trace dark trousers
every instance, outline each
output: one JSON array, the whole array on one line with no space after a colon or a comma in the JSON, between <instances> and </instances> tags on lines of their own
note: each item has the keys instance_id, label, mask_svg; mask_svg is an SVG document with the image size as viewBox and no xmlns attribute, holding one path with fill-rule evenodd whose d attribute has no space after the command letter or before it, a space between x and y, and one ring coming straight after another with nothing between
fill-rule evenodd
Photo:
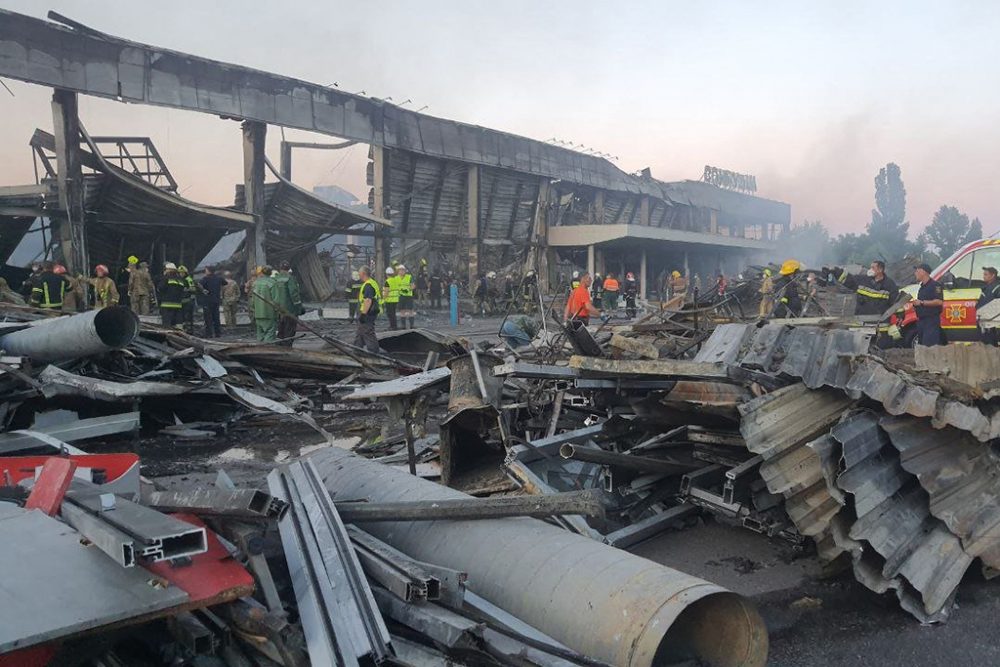
<instances>
[{"instance_id":1,"label":"dark trousers","mask_svg":"<svg viewBox=\"0 0 1000 667\"><path fill-rule=\"evenodd\" d=\"M442 309L442 295L439 293L431 293L430 300L431 298L431 307L435 309Z\"/></svg>"},{"instance_id":2,"label":"dark trousers","mask_svg":"<svg viewBox=\"0 0 1000 667\"><path fill-rule=\"evenodd\" d=\"M379 345L375 330L375 319L364 316L359 316L358 321L356 335L353 344L366 350L372 352L379 352Z\"/></svg>"},{"instance_id":3,"label":"dark trousers","mask_svg":"<svg viewBox=\"0 0 1000 667\"><path fill-rule=\"evenodd\" d=\"M291 339L295 334L297 330L297 320L295 317L288 315L281 315L278 324L278 339L282 339L282 345L291 346L293 342Z\"/></svg>"},{"instance_id":4,"label":"dark trousers","mask_svg":"<svg viewBox=\"0 0 1000 667\"><path fill-rule=\"evenodd\" d=\"M219 303L205 303L202 308L203 317L205 329L205 338L221 337L221 325Z\"/></svg>"},{"instance_id":5,"label":"dark trousers","mask_svg":"<svg viewBox=\"0 0 1000 667\"><path fill-rule=\"evenodd\" d=\"M171 308L161 307L160 312L162 325L166 327L175 327L183 323L181 308Z\"/></svg>"},{"instance_id":6,"label":"dark trousers","mask_svg":"<svg viewBox=\"0 0 1000 667\"><path fill-rule=\"evenodd\" d=\"M397 330L397 303L392 302L390 303L384 303L390 330Z\"/></svg>"},{"instance_id":7,"label":"dark trousers","mask_svg":"<svg viewBox=\"0 0 1000 667\"><path fill-rule=\"evenodd\" d=\"M940 320L940 316L934 316L918 319L916 324L917 330L917 340L920 345L929 346L935 346L944 344Z\"/></svg>"},{"instance_id":8,"label":"dark trousers","mask_svg":"<svg viewBox=\"0 0 1000 667\"><path fill-rule=\"evenodd\" d=\"M194 320L195 304L193 300L189 300L182 303L181 314L181 321L184 325L185 330L189 333L193 333L194 327Z\"/></svg>"},{"instance_id":9,"label":"dark trousers","mask_svg":"<svg viewBox=\"0 0 1000 667\"><path fill-rule=\"evenodd\" d=\"M628 318L635 318L637 314L636 296L627 294L626 293L625 298L626 314Z\"/></svg>"},{"instance_id":10,"label":"dark trousers","mask_svg":"<svg viewBox=\"0 0 1000 667\"><path fill-rule=\"evenodd\" d=\"M352 300L348 302L349 314L349 321L353 322L357 315L358 304L356 300Z\"/></svg>"}]
</instances>

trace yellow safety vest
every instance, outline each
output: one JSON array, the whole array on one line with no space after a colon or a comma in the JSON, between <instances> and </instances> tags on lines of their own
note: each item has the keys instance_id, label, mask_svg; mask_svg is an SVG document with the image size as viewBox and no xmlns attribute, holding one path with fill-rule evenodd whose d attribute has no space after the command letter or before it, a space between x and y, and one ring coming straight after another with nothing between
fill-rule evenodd
<instances>
[{"instance_id":1,"label":"yellow safety vest","mask_svg":"<svg viewBox=\"0 0 1000 667\"><path fill-rule=\"evenodd\" d=\"M400 291L399 290L400 285L398 277L394 276L390 276L386 278L385 282L388 292L384 300L387 303L397 303L399 300Z\"/></svg>"},{"instance_id":2,"label":"yellow safety vest","mask_svg":"<svg viewBox=\"0 0 1000 667\"><path fill-rule=\"evenodd\" d=\"M399 296L411 297L413 296L412 283L412 275L407 273L406 275L397 277L397 283Z\"/></svg>"},{"instance_id":3,"label":"yellow safety vest","mask_svg":"<svg viewBox=\"0 0 1000 667\"><path fill-rule=\"evenodd\" d=\"M374 301L380 312L382 300L381 297L381 290L377 282L373 278L369 278L361 284L358 290L358 299L359 307L363 305L364 301L363 292L364 286L369 285L373 288L375 295Z\"/></svg>"}]
</instances>

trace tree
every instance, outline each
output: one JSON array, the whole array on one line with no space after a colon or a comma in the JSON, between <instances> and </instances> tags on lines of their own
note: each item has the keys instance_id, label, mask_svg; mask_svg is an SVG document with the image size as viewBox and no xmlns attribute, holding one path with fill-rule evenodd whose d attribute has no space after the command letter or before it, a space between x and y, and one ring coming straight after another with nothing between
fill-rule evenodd
<instances>
[{"instance_id":1,"label":"tree","mask_svg":"<svg viewBox=\"0 0 1000 667\"><path fill-rule=\"evenodd\" d=\"M926 244L932 246L941 258L948 257L965 243L982 237L982 225L978 218L970 222L969 217L954 206L942 205L934 215L931 223L920 237Z\"/></svg>"},{"instance_id":2,"label":"tree","mask_svg":"<svg viewBox=\"0 0 1000 667\"><path fill-rule=\"evenodd\" d=\"M795 258L807 266L817 267L833 258L830 243L830 235L824 224L820 221L814 221L804 220L802 224L793 226L781 237L781 245L783 250L789 258Z\"/></svg>"},{"instance_id":3,"label":"tree","mask_svg":"<svg viewBox=\"0 0 1000 667\"><path fill-rule=\"evenodd\" d=\"M867 234L846 233L841 235L834 239L831 245L833 260L837 265L850 264L858 264L865 265L874 258L871 253L870 241Z\"/></svg>"},{"instance_id":4,"label":"tree","mask_svg":"<svg viewBox=\"0 0 1000 667\"><path fill-rule=\"evenodd\" d=\"M906 254L909 224L905 221L906 192L901 177L901 169L894 163L890 163L881 169L875 179L875 200L876 208L872 210L872 219L866 229L871 247L870 252L891 262L901 258Z\"/></svg>"}]
</instances>

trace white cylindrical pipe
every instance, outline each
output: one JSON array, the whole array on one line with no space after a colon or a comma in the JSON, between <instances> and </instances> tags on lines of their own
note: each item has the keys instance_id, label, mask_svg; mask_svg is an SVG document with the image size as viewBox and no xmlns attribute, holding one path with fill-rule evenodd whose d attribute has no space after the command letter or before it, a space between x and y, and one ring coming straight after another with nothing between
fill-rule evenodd
<instances>
[{"instance_id":1,"label":"white cylindrical pipe","mask_svg":"<svg viewBox=\"0 0 1000 667\"><path fill-rule=\"evenodd\" d=\"M26 356L35 361L50 363L70 360L123 348L130 344L138 334L139 318L127 307L113 306L69 316L40 320L19 331L0 337L0 349L10 354Z\"/></svg>"}]
</instances>

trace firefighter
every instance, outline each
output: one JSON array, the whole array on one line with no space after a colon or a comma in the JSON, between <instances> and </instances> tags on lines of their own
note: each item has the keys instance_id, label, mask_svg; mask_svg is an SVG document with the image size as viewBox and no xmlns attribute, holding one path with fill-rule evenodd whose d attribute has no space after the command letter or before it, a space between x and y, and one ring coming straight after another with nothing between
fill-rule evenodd
<instances>
[{"instance_id":1,"label":"firefighter","mask_svg":"<svg viewBox=\"0 0 1000 667\"><path fill-rule=\"evenodd\" d=\"M994 267L984 267L983 272L983 278L984 286L982 287L981 294L976 304L977 313L982 307L995 300L1000 299L1000 280L998 280L998 270ZM980 325L980 333L982 341L987 344L996 346L998 343L998 334L996 328L984 328Z\"/></svg>"},{"instance_id":2,"label":"firefighter","mask_svg":"<svg viewBox=\"0 0 1000 667\"><path fill-rule=\"evenodd\" d=\"M40 271L36 276L32 276L32 286L30 300L31 305L44 309L57 310L62 309L64 296L69 286L69 282L65 276L65 269L60 273L55 272L56 264L46 260L40 267Z\"/></svg>"},{"instance_id":3,"label":"firefighter","mask_svg":"<svg viewBox=\"0 0 1000 667\"><path fill-rule=\"evenodd\" d=\"M441 275L440 271L435 268L432 272L429 281L430 305L432 309L440 309L443 307L442 302L445 286L445 282Z\"/></svg>"},{"instance_id":4,"label":"firefighter","mask_svg":"<svg viewBox=\"0 0 1000 667\"><path fill-rule=\"evenodd\" d=\"M802 297L797 279L800 275L801 265L797 260L789 259L784 262L779 270L779 277L775 284L775 292L777 296L777 303L773 313L776 318L795 318L801 316L802 306ZM724 277L720 273L720 278Z\"/></svg>"},{"instance_id":5,"label":"firefighter","mask_svg":"<svg viewBox=\"0 0 1000 667\"><path fill-rule=\"evenodd\" d=\"M195 300L198 293L198 289L193 277L189 272L186 266L181 265L176 268L180 278L185 286L185 290L184 297L182 301L182 320L186 333L194 333L194 322Z\"/></svg>"},{"instance_id":6,"label":"firefighter","mask_svg":"<svg viewBox=\"0 0 1000 667\"><path fill-rule=\"evenodd\" d=\"M349 312L349 322L352 323L355 321L357 315L358 301L358 294L362 284L359 271L354 270L351 274L344 287L344 294L347 301Z\"/></svg>"},{"instance_id":7,"label":"firefighter","mask_svg":"<svg viewBox=\"0 0 1000 667\"><path fill-rule=\"evenodd\" d=\"M370 276L368 267L362 266L358 272L361 283L357 296L358 309L357 330L354 342L355 346L362 347L370 352L378 352L379 346L375 331L375 322L380 311L381 302L379 284Z\"/></svg>"},{"instance_id":8,"label":"firefighter","mask_svg":"<svg viewBox=\"0 0 1000 667\"><path fill-rule=\"evenodd\" d=\"M167 261L164 266L164 272L158 288L161 319L163 326L172 327L177 327L183 323L182 311L183 303L186 293L186 283L181 277L175 264Z\"/></svg>"},{"instance_id":9,"label":"firefighter","mask_svg":"<svg viewBox=\"0 0 1000 667\"><path fill-rule=\"evenodd\" d=\"M841 268L824 269L824 273L831 273L836 280L850 289L854 289L857 296L857 303L855 311L856 315L881 315L896 302L899 292L898 287L892 279L885 274L885 262L874 259L865 275L851 275Z\"/></svg>"},{"instance_id":10,"label":"firefighter","mask_svg":"<svg viewBox=\"0 0 1000 667\"><path fill-rule=\"evenodd\" d=\"M772 278L772 272L770 268L764 268L762 275L762 282L759 291L761 298L758 315L762 319L769 316L774 306L774 282Z\"/></svg>"},{"instance_id":11,"label":"firefighter","mask_svg":"<svg viewBox=\"0 0 1000 667\"><path fill-rule=\"evenodd\" d=\"M390 330L397 330L397 308L399 301L399 288L393 267L386 267L385 271L386 275L385 282L383 288L383 301L385 310L389 323Z\"/></svg>"},{"instance_id":12,"label":"firefighter","mask_svg":"<svg viewBox=\"0 0 1000 667\"><path fill-rule=\"evenodd\" d=\"M98 264L95 268L95 277L88 281L93 288L95 293L95 307L99 309L117 305L119 300L119 293L115 281L109 277L109 270L107 266L103 264Z\"/></svg>"},{"instance_id":13,"label":"firefighter","mask_svg":"<svg viewBox=\"0 0 1000 667\"><path fill-rule=\"evenodd\" d=\"M263 342L273 342L277 336L278 313L272 303L277 303L275 281L272 275L272 268L268 266L263 266L261 275L253 282L252 302L252 309L254 313L255 330L257 340Z\"/></svg>"},{"instance_id":14,"label":"firefighter","mask_svg":"<svg viewBox=\"0 0 1000 667\"><path fill-rule=\"evenodd\" d=\"M70 314L78 312L88 309L86 295L83 285L87 281L81 274L75 277L68 275L65 267L60 264L56 264L53 270L54 273L65 278L67 285L63 299L62 311Z\"/></svg>"},{"instance_id":15,"label":"firefighter","mask_svg":"<svg viewBox=\"0 0 1000 667\"><path fill-rule=\"evenodd\" d=\"M635 318L637 314L637 304L638 284L633 272L628 272L625 279L623 293L625 301L626 314L629 319Z\"/></svg>"},{"instance_id":16,"label":"firefighter","mask_svg":"<svg viewBox=\"0 0 1000 667\"><path fill-rule=\"evenodd\" d=\"M917 340L920 345L933 346L945 344L940 321L944 303L943 296L943 286L930 276L931 268L928 264L924 263L917 266L914 272L916 278L920 284L916 299L912 302L917 318Z\"/></svg>"},{"instance_id":17,"label":"firefighter","mask_svg":"<svg viewBox=\"0 0 1000 667\"><path fill-rule=\"evenodd\" d=\"M679 301L682 303L686 300L687 289L688 285L687 280L679 270L673 270L670 275L669 288L668 292L671 300L675 298L680 297Z\"/></svg>"}]
</instances>

